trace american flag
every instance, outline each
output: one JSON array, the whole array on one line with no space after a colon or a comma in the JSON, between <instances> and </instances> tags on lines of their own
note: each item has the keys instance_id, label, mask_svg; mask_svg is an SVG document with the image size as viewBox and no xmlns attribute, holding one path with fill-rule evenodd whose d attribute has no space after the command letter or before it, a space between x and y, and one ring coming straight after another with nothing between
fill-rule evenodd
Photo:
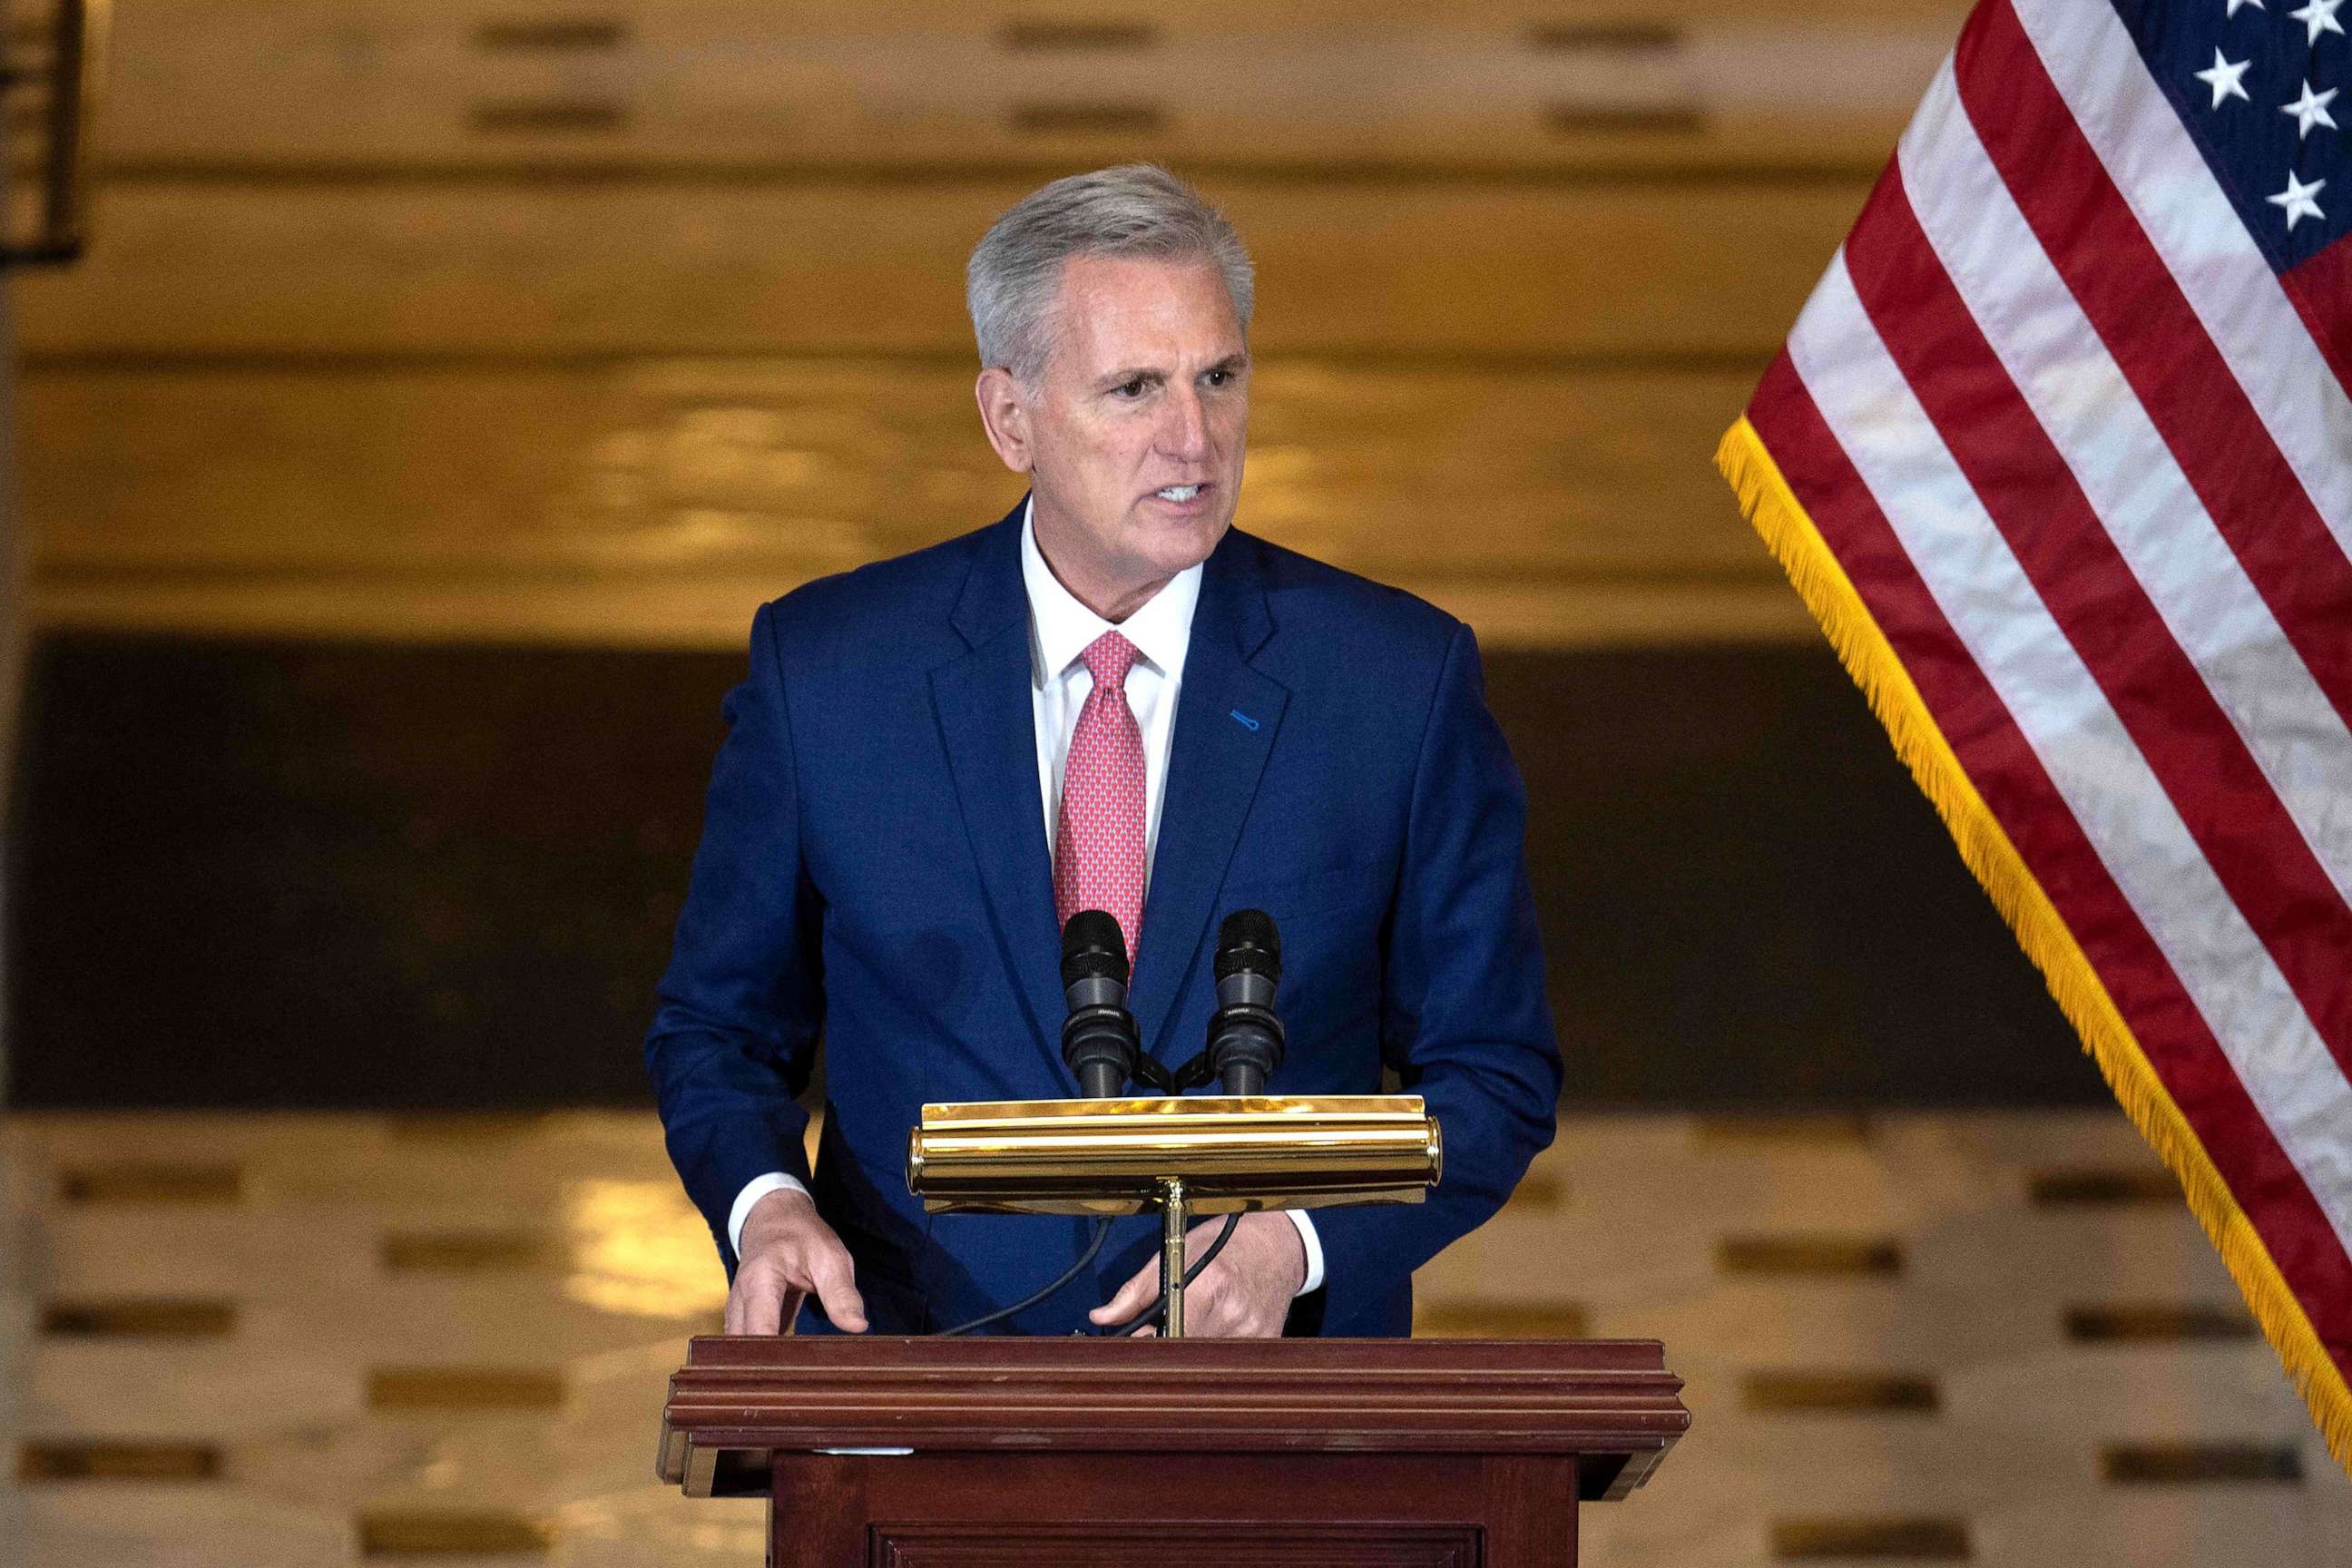
<instances>
[{"instance_id":1,"label":"american flag","mask_svg":"<svg viewBox=\"0 0 2352 1568\"><path fill-rule=\"evenodd\" d=\"M1973 13L1861 215L1717 458L2140 1129L2169 1163L2339 1459L2352 1465L2352 176L2347 154L2352 47L2335 0L1988 0Z\"/></svg>"}]
</instances>

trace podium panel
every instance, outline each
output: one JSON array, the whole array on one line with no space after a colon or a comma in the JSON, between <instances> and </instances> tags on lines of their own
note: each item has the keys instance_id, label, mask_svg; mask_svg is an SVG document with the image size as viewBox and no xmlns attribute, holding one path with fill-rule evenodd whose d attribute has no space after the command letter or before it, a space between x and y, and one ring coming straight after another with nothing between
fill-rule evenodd
<instances>
[{"instance_id":1,"label":"podium panel","mask_svg":"<svg viewBox=\"0 0 2352 1568\"><path fill-rule=\"evenodd\" d=\"M1105 1563L1305 1563L1325 1568L1562 1568L1576 1562L1579 1503L1622 1498L1645 1481L1689 1422L1656 1341L1570 1342L922 1339L700 1338L670 1384L659 1471L691 1495L767 1495L776 1568L1087 1568Z\"/></svg>"},{"instance_id":2,"label":"podium panel","mask_svg":"<svg viewBox=\"0 0 2352 1568\"><path fill-rule=\"evenodd\" d=\"M1312 1564L1330 1568L1477 1568L1481 1563L1568 1564L1576 1562L1574 1457L1539 1459L1387 1456L1362 1458L1190 1455L1176 1458L962 1455L950 1457L792 1457L777 1460L772 1561L781 1568L1102 1568L1106 1564Z\"/></svg>"}]
</instances>

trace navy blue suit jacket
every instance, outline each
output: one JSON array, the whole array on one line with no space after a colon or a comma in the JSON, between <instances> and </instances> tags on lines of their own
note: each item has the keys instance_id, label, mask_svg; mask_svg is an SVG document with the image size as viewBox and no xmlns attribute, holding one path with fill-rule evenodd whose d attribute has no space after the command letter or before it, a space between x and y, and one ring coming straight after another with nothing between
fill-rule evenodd
<instances>
[{"instance_id":1,"label":"navy blue suit jacket","mask_svg":"<svg viewBox=\"0 0 2352 1568\"><path fill-rule=\"evenodd\" d=\"M1075 1261L1089 1222L1058 1216L927 1215L904 1183L907 1136L924 1102L1067 1097L1076 1089L1060 1057L1059 945L1034 733L1029 626L1017 508L998 523L921 552L810 584L758 612L747 679L730 693L692 880L646 1049L672 1159L732 1270L725 1222L740 1189L770 1170L802 1176L850 1250L875 1331L925 1332L1023 1298ZM1276 1093L1378 1093L1384 1062L1427 1101L1444 1136L1444 1178L1424 1205L1318 1210L1326 1282L1292 1312L1293 1332L1408 1334L1412 1270L1496 1211L1553 1131L1560 1074L1525 862L1523 785L1486 703L1471 631L1433 605L1231 530L1207 561L1184 670L1130 1001L1148 1051L1174 1067L1201 1048L1214 999L1211 963L1222 917L1255 906L1273 915L1283 940L1287 1058L1269 1086ZM1007 1325L1009 1332L1066 1333L1152 1255L1156 1220L1121 1220L1093 1272ZM813 1173L797 1103L823 1037L829 1107ZM803 1330L826 1328L812 1300Z\"/></svg>"}]
</instances>

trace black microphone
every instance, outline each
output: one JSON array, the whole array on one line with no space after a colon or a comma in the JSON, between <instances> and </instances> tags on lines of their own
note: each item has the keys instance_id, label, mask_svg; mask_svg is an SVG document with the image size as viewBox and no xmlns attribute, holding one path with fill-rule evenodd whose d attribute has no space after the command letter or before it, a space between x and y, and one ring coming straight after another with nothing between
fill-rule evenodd
<instances>
[{"instance_id":1,"label":"black microphone","mask_svg":"<svg viewBox=\"0 0 2352 1568\"><path fill-rule=\"evenodd\" d=\"M1117 920L1104 911L1089 910L1075 913L1065 927L1060 971L1069 1011L1062 1035L1062 1053L1085 1098L1106 1099L1118 1096L1135 1068L1140 1051L1138 1026L1125 1005L1129 970L1124 937Z\"/></svg>"},{"instance_id":2,"label":"black microphone","mask_svg":"<svg viewBox=\"0 0 2352 1568\"><path fill-rule=\"evenodd\" d=\"M1207 1056L1228 1096L1262 1095L1268 1076L1281 1065L1285 1050L1285 1029L1273 1009L1281 972L1280 940L1273 919L1261 910L1236 910L1222 922L1213 966L1219 1007L1209 1022Z\"/></svg>"}]
</instances>

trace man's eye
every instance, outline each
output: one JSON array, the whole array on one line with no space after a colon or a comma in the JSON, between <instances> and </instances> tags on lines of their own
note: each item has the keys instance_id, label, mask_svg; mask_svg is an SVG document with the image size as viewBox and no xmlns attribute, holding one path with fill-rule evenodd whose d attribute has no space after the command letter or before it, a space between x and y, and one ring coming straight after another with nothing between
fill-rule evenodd
<instances>
[{"instance_id":1,"label":"man's eye","mask_svg":"<svg viewBox=\"0 0 2352 1568\"><path fill-rule=\"evenodd\" d=\"M1204 379L1211 386L1223 386L1231 381L1233 373L1223 369L1214 369L1205 374Z\"/></svg>"},{"instance_id":2,"label":"man's eye","mask_svg":"<svg viewBox=\"0 0 2352 1568\"><path fill-rule=\"evenodd\" d=\"M1140 396L1145 387L1145 382L1139 377L1118 385L1115 390L1117 395L1130 399Z\"/></svg>"}]
</instances>

